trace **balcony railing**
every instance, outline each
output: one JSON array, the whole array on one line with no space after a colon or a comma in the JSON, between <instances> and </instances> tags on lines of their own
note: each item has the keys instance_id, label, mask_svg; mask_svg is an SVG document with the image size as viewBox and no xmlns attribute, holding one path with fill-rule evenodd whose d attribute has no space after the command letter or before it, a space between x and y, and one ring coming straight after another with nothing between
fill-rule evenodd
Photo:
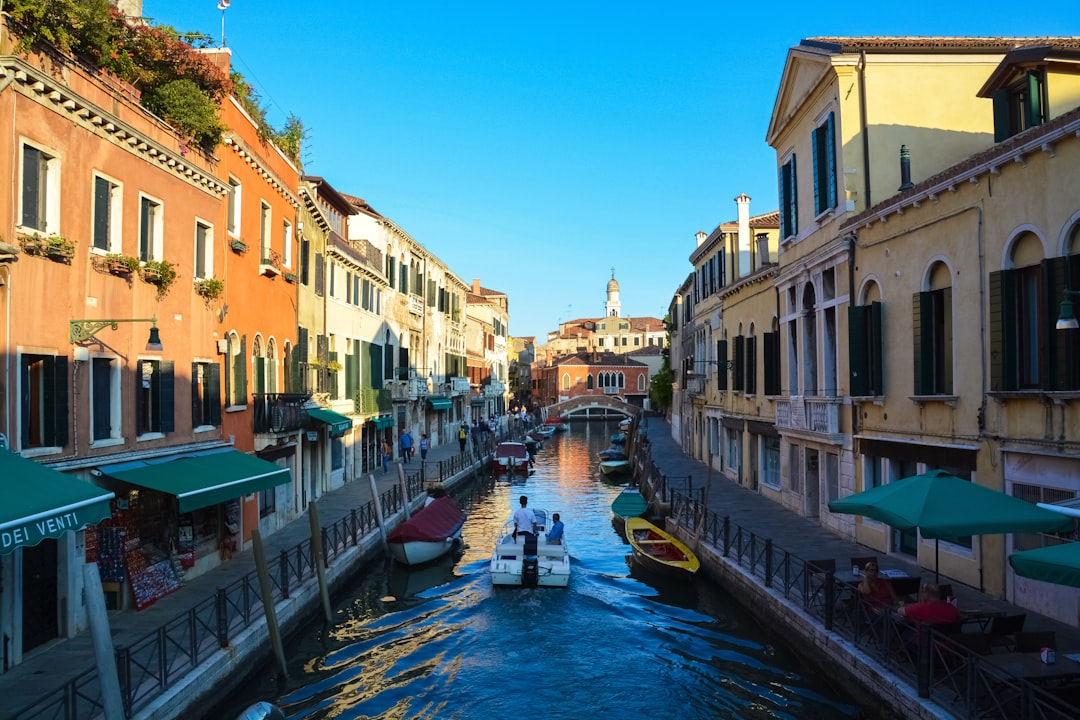
<instances>
[{"instance_id":1,"label":"balcony railing","mask_svg":"<svg viewBox=\"0 0 1080 720\"><path fill-rule=\"evenodd\" d=\"M280 274L281 260L281 256L279 252L268 248L262 248L260 260L260 273L267 275L275 275Z\"/></svg>"},{"instance_id":2,"label":"balcony railing","mask_svg":"<svg viewBox=\"0 0 1080 720\"><path fill-rule=\"evenodd\" d=\"M289 432L301 429L305 414L302 408L311 395L304 393L256 393L251 396L254 408L253 431L258 434Z\"/></svg>"},{"instance_id":3,"label":"balcony railing","mask_svg":"<svg viewBox=\"0 0 1080 720\"><path fill-rule=\"evenodd\" d=\"M792 396L786 399L777 401L776 424L779 427L816 432L825 435L835 435L839 433L839 410L842 399L835 397L814 397Z\"/></svg>"},{"instance_id":4,"label":"balcony railing","mask_svg":"<svg viewBox=\"0 0 1080 720\"><path fill-rule=\"evenodd\" d=\"M451 377L450 382L451 394L455 396L467 395L470 391L470 384L468 378L464 377Z\"/></svg>"}]
</instances>

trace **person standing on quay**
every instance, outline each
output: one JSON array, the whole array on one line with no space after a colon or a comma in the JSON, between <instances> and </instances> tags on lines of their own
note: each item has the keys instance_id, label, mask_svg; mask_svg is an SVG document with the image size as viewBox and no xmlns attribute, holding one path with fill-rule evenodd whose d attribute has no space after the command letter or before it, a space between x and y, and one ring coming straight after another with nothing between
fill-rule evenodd
<instances>
[{"instance_id":1,"label":"person standing on quay","mask_svg":"<svg viewBox=\"0 0 1080 720\"><path fill-rule=\"evenodd\" d=\"M384 440L383 445L383 452L382 463L384 471L384 474L388 472L389 465L393 449L390 440Z\"/></svg>"},{"instance_id":2,"label":"person standing on quay","mask_svg":"<svg viewBox=\"0 0 1080 720\"><path fill-rule=\"evenodd\" d=\"M419 449L422 461L426 460L427 454L430 447L430 443L428 437L426 433L423 433L419 445Z\"/></svg>"},{"instance_id":3,"label":"person standing on quay","mask_svg":"<svg viewBox=\"0 0 1080 720\"><path fill-rule=\"evenodd\" d=\"M468 435L468 429L466 424L463 421L459 429L458 436L459 446L460 452L464 453L465 452Z\"/></svg>"},{"instance_id":4,"label":"person standing on quay","mask_svg":"<svg viewBox=\"0 0 1080 720\"><path fill-rule=\"evenodd\" d=\"M408 464L411 458L413 441L409 429L406 428L401 431L400 440L401 454L404 464Z\"/></svg>"}]
</instances>

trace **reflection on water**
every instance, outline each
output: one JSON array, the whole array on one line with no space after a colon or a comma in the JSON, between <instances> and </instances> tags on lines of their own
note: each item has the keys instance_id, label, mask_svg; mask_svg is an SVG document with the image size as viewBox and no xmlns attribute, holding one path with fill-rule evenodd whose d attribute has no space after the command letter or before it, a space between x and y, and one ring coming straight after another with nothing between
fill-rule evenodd
<instances>
[{"instance_id":1,"label":"reflection on water","mask_svg":"<svg viewBox=\"0 0 1080 720\"><path fill-rule=\"evenodd\" d=\"M291 681L281 688L271 675L245 690L233 707L217 710L217 718L234 718L245 706L262 699L275 701L290 718L480 719L523 716L543 720L579 717L587 712L599 718L677 713L679 718L853 718L859 714L789 652L773 643L733 600L700 577L690 584L653 577L628 562L629 550L611 524L610 504L622 487L600 480L595 453L607 446L616 423L575 424L571 432L556 434L537 455L535 471L523 481L500 477L470 489L462 500L469 510L460 551L432 565L414 570L377 563L367 570L337 607L332 628L314 627L289 647ZM499 530L523 492L531 506L561 513L574 563L569 588L492 588L487 564Z\"/></svg>"}]
</instances>

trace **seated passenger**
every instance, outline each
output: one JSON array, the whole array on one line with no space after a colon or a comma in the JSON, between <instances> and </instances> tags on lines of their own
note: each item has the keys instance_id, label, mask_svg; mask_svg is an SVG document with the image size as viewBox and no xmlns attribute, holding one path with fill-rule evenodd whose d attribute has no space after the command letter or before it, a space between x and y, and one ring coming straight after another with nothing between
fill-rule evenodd
<instances>
[{"instance_id":1,"label":"seated passenger","mask_svg":"<svg viewBox=\"0 0 1080 720\"><path fill-rule=\"evenodd\" d=\"M549 544L561 544L562 542L564 528L564 524L560 519L560 513L552 513L553 522L550 531L546 534L546 539Z\"/></svg>"},{"instance_id":2,"label":"seated passenger","mask_svg":"<svg viewBox=\"0 0 1080 720\"><path fill-rule=\"evenodd\" d=\"M861 580L857 588L860 597L867 611L874 615L881 615L884 611L896 606L898 601L891 584L887 579L880 577L877 562L867 562Z\"/></svg>"}]
</instances>

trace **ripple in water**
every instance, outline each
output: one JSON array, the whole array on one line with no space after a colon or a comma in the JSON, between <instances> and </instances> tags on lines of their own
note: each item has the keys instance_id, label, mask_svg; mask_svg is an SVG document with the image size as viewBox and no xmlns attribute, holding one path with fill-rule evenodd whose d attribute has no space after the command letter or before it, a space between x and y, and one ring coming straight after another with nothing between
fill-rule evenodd
<instances>
[{"instance_id":1,"label":"ripple in water","mask_svg":"<svg viewBox=\"0 0 1080 720\"><path fill-rule=\"evenodd\" d=\"M859 712L788 651L776 645L731 598L702 578L686 584L653 577L628 562L629 549L611 524L610 504L622 487L602 480L596 469L596 453L608 445L615 423L591 423L554 436L538 454L535 472L523 481L499 479L472 489L463 549L455 556L419 570L374 564L349 592L351 600L338 606L333 627L312 629L289 650L291 685L281 692L270 678L253 688L237 710L216 717L235 717L245 706L262 699L274 700L290 718L377 718L389 720L528 718L553 720L591 715L601 718L678 713L680 720L726 718L856 718ZM521 493L529 496L529 506L562 513L574 566L569 588L492 588L487 565L495 538Z\"/></svg>"}]
</instances>

